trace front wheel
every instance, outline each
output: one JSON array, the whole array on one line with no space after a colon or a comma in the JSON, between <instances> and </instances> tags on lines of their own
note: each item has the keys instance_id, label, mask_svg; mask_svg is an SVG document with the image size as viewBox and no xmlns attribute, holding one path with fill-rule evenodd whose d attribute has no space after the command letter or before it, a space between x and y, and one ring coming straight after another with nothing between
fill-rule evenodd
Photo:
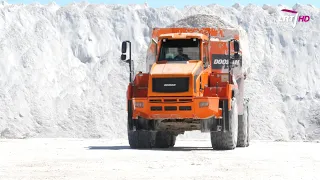
<instances>
[{"instance_id":1,"label":"front wheel","mask_svg":"<svg viewBox=\"0 0 320 180\"><path fill-rule=\"evenodd\" d=\"M156 132L152 131L142 130L132 131L134 130L129 130L128 133L128 138L130 147L134 149L149 149L155 147L156 137Z\"/></svg>"},{"instance_id":2,"label":"front wheel","mask_svg":"<svg viewBox=\"0 0 320 180\"><path fill-rule=\"evenodd\" d=\"M231 110L229 111L229 115L226 120L229 121L229 131L224 131L226 132L220 131L216 131L210 132L211 137L211 141L212 147L214 150L231 150L236 148L238 135L238 120L237 105L236 100L237 99L233 98L231 103ZM227 110L229 109L225 109L223 110Z\"/></svg>"}]
</instances>

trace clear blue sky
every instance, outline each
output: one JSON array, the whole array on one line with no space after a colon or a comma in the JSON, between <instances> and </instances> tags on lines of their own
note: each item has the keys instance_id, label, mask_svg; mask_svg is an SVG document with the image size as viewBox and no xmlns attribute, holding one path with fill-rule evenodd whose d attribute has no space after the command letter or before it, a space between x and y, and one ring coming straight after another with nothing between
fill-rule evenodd
<instances>
[{"instance_id":1,"label":"clear blue sky","mask_svg":"<svg viewBox=\"0 0 320 180\"><path fill-rule=\"evenodd\" d=\"M283 0L284 1L276 0L255 0L251 1L245 0L237 0L239 1L231 0L147 0L148 5L155 8L163 6L175 6L178 8L182 8L186 5L199 5L218 4L224 6L230 6L238 2L239 3L243 5L246 5L250 3L254 4L259 5L267 4L274 5L282 4L287 5L290 7L297 3L304 4L311 4L319 8L320 6L320 0L305 0L301 1ZM86 2L93 3L118 4L142 4L146 1L144 0L86 0ZM11 4L18 3L23 3L28 4L34 2L38 2L42 4L47 4L53 0L7 0L7 2ZM60 5L65 5L74 2L81 2L81 0L57 0L53 2L55 2Z\"/></svg>"}]
</instances>

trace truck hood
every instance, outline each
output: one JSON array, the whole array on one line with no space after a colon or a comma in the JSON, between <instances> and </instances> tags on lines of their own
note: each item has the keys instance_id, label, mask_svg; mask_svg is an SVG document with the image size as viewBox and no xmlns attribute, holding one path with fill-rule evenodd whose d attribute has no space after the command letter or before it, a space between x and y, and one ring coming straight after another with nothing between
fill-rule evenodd
<instances>
[{"instance_id":1,"label":"truck hood","mask_svg":"<svg viewBox=\"0 0 320 180\"><path fill-rule=\"evenodd\" d=\"M150 74L153 75L163 75L167 74L174 75L188 75L192 74L193 71L195 71L195 69L199 67L198 63L200 64L202 62L197 62L199 61L195 62L168 62L164 64L153 64L152 69L151 67Z\"/></svg>"}]
</instances>

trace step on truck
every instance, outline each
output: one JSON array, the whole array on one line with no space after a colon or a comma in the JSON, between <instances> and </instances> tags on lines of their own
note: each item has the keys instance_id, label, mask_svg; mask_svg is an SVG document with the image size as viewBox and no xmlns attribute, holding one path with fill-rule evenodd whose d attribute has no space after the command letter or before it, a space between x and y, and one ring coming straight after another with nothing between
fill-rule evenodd
<instances>
[{"instance_id":1,"label":"step on truck","mask_svg":"<svg viewBox=\"0 0 320 180\"><path fill-rule=\"evenodd\" d=\"M128 115L127 122L128 140L131 148L137 149L148 148L168 148L174 146L178 135L190 131L210 132L212 148L216 150L231 150L237 147L249 147L249 100L244 98L244 81L247 74L242 72L243 56L240 45L240 38L239 31L235 29L203 28L153 28L151 42L148 48L146 61L148 73L139 72L135 74L131 57L131 41L123 41L121 49L121 60L129 64L130 72L127 93L127 109Z\"/></svg>"}]
</instances>

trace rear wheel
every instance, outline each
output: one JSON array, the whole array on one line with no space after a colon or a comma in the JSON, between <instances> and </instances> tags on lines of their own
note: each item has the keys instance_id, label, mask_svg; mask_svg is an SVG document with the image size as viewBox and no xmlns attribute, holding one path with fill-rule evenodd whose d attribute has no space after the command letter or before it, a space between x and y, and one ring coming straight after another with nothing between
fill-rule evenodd
<instances>
[{"instance_id":1,"label":"rear wheel","mask_svg":"<svg viewBox=\"0 0 320 180\"><path fill-rule=\"evenodd\" d=\"M246 144L247 148L250 144L250 120L249 116L250 118L249 111L249 99L246 99L247 109L247 146Z\"/></svg>"},{"instance_id":2,"label":"rear wheel","mask_svg":"<svg viewBox=\"0 0 320 180\"><path fill-rule=\"evenodd\" d=\"M244 109L243 113L244 112L242 116L238 116L239 119L238 120L239 125L238 130L238 136L237 147L246 147L248 146L249 138L249 128L248 109L248 105L245 101L243 105Z\"/></svg>"},{"instance_id":3,"label":"rear wheel","mask_svg":"<svg viewBox=\"0 0 320 180\"><path fill-rule=\"evenodd\" d=\"M237 144L238 128L238 120L237 105L236 100L237 99L233 98L231 106L231 111L229 111L229 115L228 118L230 130L228 131L222 132L224 131L215 131L211 132L210 131L212 148L216 150L230 150L235 149Z\"/></svg>"}]
</instances>

